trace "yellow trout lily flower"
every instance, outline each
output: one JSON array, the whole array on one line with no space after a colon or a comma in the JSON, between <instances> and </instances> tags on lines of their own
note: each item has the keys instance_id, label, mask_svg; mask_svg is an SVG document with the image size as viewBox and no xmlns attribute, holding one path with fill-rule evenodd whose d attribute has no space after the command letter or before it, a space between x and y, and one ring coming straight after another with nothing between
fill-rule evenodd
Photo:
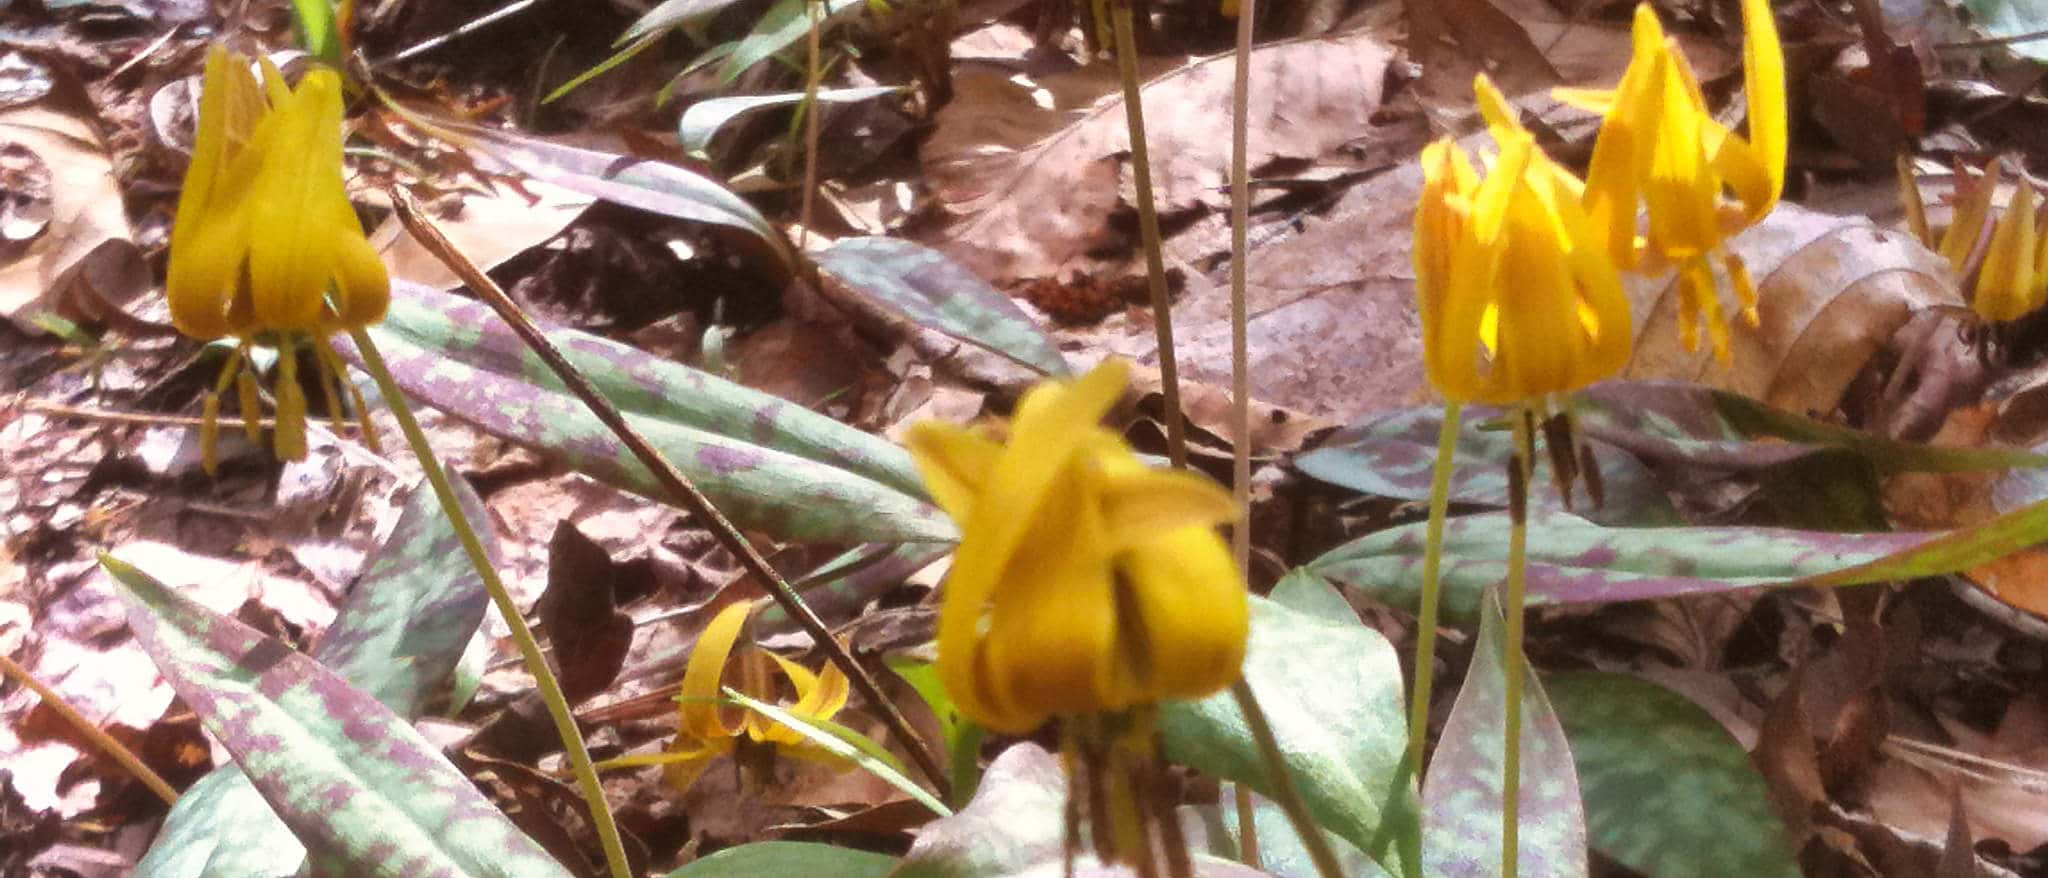
<instances>
[{"instance_id":1,"label":"yellow trout lily flower","mask_svg":"<svg viewBox=\"0 0 2048 878\"><path fill-rule=\"evenodd\" d=\"M239 370L248 346L259 341L280 349L275 445L280 458L303 457L305 398L295 379L296 346L307 343L327 389L341 365L324 340L329 333L363 326L382 318L389 298L389 279L347 199L342 178L342 80L333 70L311 69L293 90L267 60L261 61L262 81L251 75L246 59L216 45L207 57L193 154L176 213L166 287L172 321L182 333L203 341L232 336L242 340L209 398L205 445L208 470L212 469L212 439L220 392L232 381L238 385L244 422L253 438L258 429L254 380ZM329 412L339 418L339 397L329 390Z\"/></svg>"},{"instance_id":2,"label":"yellow trout lily flower","mask_svg":"<svg viewBox=\"0 0 2048 878\"><path fill-rule=\"evenodd\" d=\"M1113 359L1074 381L1041 383L1020 400L1004 444L987 433L933 421L913 425L905 440L935 501L959 524L962 535L946 585L938 626L938 674L962 713L987 728L1009 733L1027 732L1051 718L1111 713L1167 700L1206 696L1238 679L1248 632L1248 603L1244 582L1215 526L1236 517L1230 494L1201 476L1147 467L1121 437L1098 424L1125 387L1127 366Z\"/></svg>"},{"instance_id":3,"label":"yellow trout lily flower","mask_svg":"<svg viewBox=\"0 0 2048 878\"><path fill-rule=\"evenodd\" d=\"M2002 176L2001 162L1995 157L1978 176L1957 167L1952 218L1935 247L1969 288L1971 308L1985 320L1999 322L2012 321L2037 309L2048 299L2048 233L2043 233L2037 212L2040 196L2023 174L2018 177L2010 203L2000 212L1992 204Z\"/></svg>"},{"instance_id":4,"label":"yellow trout lily flower","mask_svg":"<svg viewBox=\"0 0 2048 878\"><path fill-rule=\"evenodd\" d=\"M1461 148L1446 138L1424 148L1421 160L1425 181L1414 219L1414 261L1427 376L1437 390L1451 401L1502 404L1571 391L1615 373L1627 360L1631 343L1630 316L1618 273L1580 202L1580 181L1537 149L1532 134L1521 128L1507 102L1483 74L1474 81L1480 108L1501 151L1483 181Z\"/></svg>"},{"instance_id":5,"label":"yellow trout lily flower","mask_svg":"<svg viewBox=\"0 0 2048 878\"><path fill-rule=\"evenodd\" d=\"M602 763L599 768L663 765L665 781L680 791L690 788L716 758L734 753L743 740L773 746L778 755L838 765L841 759L810 742L800 733L749 710L737 725L729 724L719 703L725 669L754 604L742 601L723 608L700 635L688 661L679 694L679 728L669 748L664 752L616 758ZM829 721L846 705L851 687L843 673L830 664L819 675L766 650L751 647L738 659L741 682L734 688L758 700L774 703L778 700L767 664L772 660L794 691L795 701L784 705L791 714L808 720Z\"/></svg>"},{"instance_id":6,"label":"yellow trout lily flower","mask_svg":"<svg viewBox=\"0 0 2048 878\"><path fill-rule=\"evenodd\" d=\"M1745 139L1713 120L1690 65L1664 33L1649 3L1639 4L1634 18L1632 59L1615 91L1558 90L1558 99L1604 115L1587 176L1585 202L1599 236L1618 265L1634 270L1645 254L1657 257L1655 269L1676 268L1685 305L1679 309L1680 337L1688 349L1697 350L1698 322L1703 315L1715 358L1727 362L1729 332L1716 289L1713 266L1716 256L1736 295L1744 319L1753 327L1758 319L1755 287L1742 261L1722 247L1729 236L1760 221L1776 203L1783 190L1787 135L1784 59L1768 0L1742 0L1745 83L1749 136ZM1647 238L1637 239L1638 204L1647 206Z\"/></svg>"}]
</instances>

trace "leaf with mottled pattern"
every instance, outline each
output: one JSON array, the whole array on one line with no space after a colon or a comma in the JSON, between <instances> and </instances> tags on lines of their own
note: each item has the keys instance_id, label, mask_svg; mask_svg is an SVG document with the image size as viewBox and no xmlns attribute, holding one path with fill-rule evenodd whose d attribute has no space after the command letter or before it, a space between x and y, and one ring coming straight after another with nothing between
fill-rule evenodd
<instances>
[{"instance_id":1,"label":"leaf with mottled pattern","mask_svg":"<svg viewBox=\"0 0 2048 878\"><path fill-rule=\"evenodd\" d=\"M334 875L424 876L564 876L568 873L485 799L475 786L405 720L310 658L234 620L209 611L120 560L102 554L101 563L121 586L132 630L175 691L228 750L275 811L305 846L315 873Z\"/></svg>"},{"instance_id":2,"label":"leaf with mottled pattern","mask_svg":"<svg viewBox=\"0 0 2048 878\"><path fill-rule=\"evenodd\" d=\"M333 621L310 652L311 657L403 717L417 717L438 694L447 692L451 671L482 619L489 598L433 493L423 485L413 490L391 535L368 556L363 572ZM137 878L269 878L294 874L304 860L304 849L237 766L220 766L181 795L149 851L136 866ZM465 481L452 479L459 499L472 520L485 521L482 505ZM479 533L488 554L496 555L496 537L487 528Z\"/></svg>"},{"instance_id":3,"label":"leaf with mottled pattern","mask_svg":"<svg viewBox=\"0 0 2048 878\"><path fill-rule=\"evenodd\" d=\"M1640 679L1611 673L1582 672L1545 676L1545 686L1568 737L1581 785L1591 846L1632 870L1659 878L1796 878L1800 873L1784 825L1772 807L1768 787L1741 746L1703 709L1673 692Z\"/></svg>"},{"instance_id":4,"label":"leaf with mottled pattern","mask_svg":"<svg viewBox=\"0 0 2048 878\"><path fill-rule=\"evenodd\" d=\"M1503 769L1506 697L1504 664L1507 655L1500 606L1489 591L1472 660L1423 781L1423 872L1443 878L1479 878L1501 874ZM1577 776L1565 734L1535 674L1525 672L1520 707L1522 717L1517 827L1520 874L1565 878L1588 874L1586 825Z\"/></svg>"},{"instance_id":5,"label":"leaf with mottled pattern","mask_svg":"<svg viewBox=\"0 0 2048 878\"><path fill-rule=\"evenodd\" d=\"M939 251L911 242L881 236L844 239L813 255L820 269L893 314L987 350L1046 376L1068 375L1068 364L1042 328L1007 296Z\"/></svg>"}]
</instances>

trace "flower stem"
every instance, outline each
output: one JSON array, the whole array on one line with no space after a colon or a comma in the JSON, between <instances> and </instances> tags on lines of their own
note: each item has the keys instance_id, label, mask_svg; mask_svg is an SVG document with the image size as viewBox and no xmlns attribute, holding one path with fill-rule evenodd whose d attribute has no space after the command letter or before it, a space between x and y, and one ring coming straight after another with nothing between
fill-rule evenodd
<instances>
[{"instance_id":1,"label":"flower stem","mask_svg":"<svg viewBox=\"0 0 2048 878\"><path fill-rule=\"evenodd\" d=\"M1249 70L1256 0L1241 0L1237 25L1234 68L1232 134L1230 311L1232 337L1232 439L1233 447L1232 490L1239 520L1232 529L1233 556L1239 570L1248 572L1251 536L1250 495L1250 416L1249 412L1247 271L1249 207L1248 176L1248 118ZM1238 827L1240 860L1249 868L1261 869L1261 858L1252 793L1249 787L1241 783L1232 784Z\"/></svg>"},{"instance_id":2,"label":"flower stem","mask_svg":"<svg viewBox=\"0 0 2048 878\"><path fill-rule=\"evenodd\" d=\"M407 192L395 187L388 191L397 215L410 234L449 268L499 315L565 385L620 441L678 503L726 549L806 633L847 676L852 687L900 740L942 800L949 798L950 784L930 743L916 733L898 707L882 691L872 675L847 650L788 582L682 472L626 421L624 415L563 354L495 282L445 238Z\"/></svg>"},{"instance_id":3,"label":"flower stem","mask_svg":"<svg viewBox=\"0 0 2048 878\"><path fill-rule=\"evenodd\" d=\"M812 227L818 170L821 108L818 104L817 97L821 76L821 42L822 0L807 0L806 7L808 21L806 90L803 104L804 124L804 175L799 218L800 227L798 249L803 250Z\"/></svg>"},{"instance_id":4,"label":"flower stem","mask_svg":"<svg viewBox=\"0 0 2048 878\"><path fill-rule=\"evenodd\" d=\"M1112 0L1112 14L1116 53L1130 138L1132 167L1142 244L1147 263L1149 291L1159 358L1169 459L1175 469L1184 469L1187 463L1186 432L1182 414L1169 297L1166 282L1161 237L1152 184L1133 29L1133 13L1130 0Z\"/></svg>"},{"instance_id":5,"label":"flower stem","mask_svg":"<svg viewBox=\"0 0 2048 878\"><path fill-rule=\"evenodd\" d=\"M1269 721L1248 682L1241 678L1231 687L1232 696L1246 720L1270 781L1270 796L1280 805L1310 856L1320 878L1343 878L1344 874L1334 851L1308 811L1307 807L1294 783Z\"/></svg>"},{"instance_id":6,"label":"flower stem","mask_svg":"<svg viewBox=\"0 0 2048 878\"><path fill-rule=\"evenodd\" d=\"M1415 659L1415 681L1409 719L1409 762L1418 780L1422 778L1434 674L1434 656L1440 612L1440 574L1443 534L1447 513L1449 488L1461 419L1461 406L1454 401L1444 405L1434 464L1428 508Z\"/></svg>"},{"instance_id":7,"label":"flower stem","mask_svg":"<svg viewBox=\"0 0 2048 878\"><path fill-rule=\"evenodd\" d=\"M612 878L630 878L631 871L616 824L570 706L521 612L486 553L447 476L375 344L363 328L349 331L367 372L372 376L419 462L443 510L502 618L508 623L514 641L554 723L595 826Z\"/></svg>"},{"instance_id":8,"label":"flower stem","mask_svg":"<svg viewBox=\"0 0 2048 878\"><path fill-rule=\"evenodd\" d=\"M133 752L85 717L59 695L6 655L0 653L0 674L15 679L38 695L43 704L55 712L91 743L127 771L167 804L175 805L179 796L177 791Z\"/></svg>"},{"instance_id":9,"label":"flower stem","mask_svg":"<svg viewBox=\"0 0 2048 878\"><path fill-rule=\"evenodd\" d=\"M1533 423L1538 415L1526 406L1513 413L1513 451L1510 464L1509 492L1511 522L1505 607L1503 779L1502 784L1502 875L1512 878L1518 874L1518 825L1524 660L1523 656L1527 519L1527 500L1533 452Z\"/></svg>"}]
</instances>

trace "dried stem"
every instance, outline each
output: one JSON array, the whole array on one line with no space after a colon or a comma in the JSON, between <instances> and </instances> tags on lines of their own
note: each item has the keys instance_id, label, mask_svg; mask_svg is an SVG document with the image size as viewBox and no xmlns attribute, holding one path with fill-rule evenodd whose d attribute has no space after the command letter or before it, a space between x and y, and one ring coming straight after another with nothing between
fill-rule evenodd
<instances>
[{"instance_id":1,"label":"dried stem","mask_svg":"<svg viewBox=\"0 0 2048 878\"><path fill-rule=\"evenodd\" d=\"M1249 683L1241 678L1231 688L1232 696L1246 719L1254 741L1263 759L1270 782L1272 798L1280 805L1310 856L1320 878L1343 878L1344 874L1339 861L1320 828L1316 826L1288 770L1269 720L1258 703Z\"/></svg>"},{"instance_id":2,"label":"dried stem","mask_svg":"<svg viewBox=\"0 0 2048 878\"><path fill-rule=\"evenodd\" d=\"M1131 153L1142 244L1147 262L1149 292L1159 356L1169 458L1175 468L1185 468L1187 460L1185 427L1182 415L1172 323L1159 226L1152 185L1133 30L1133 12L1129 0L1114 0L1112 14L1117 58L1131 144Z\"/></svg>"},{"instance_id":3,"label":"dried stem","mask_svg":"<svg viewBox=\"0 0 2048 878\"><path fill-rule=\"evenodd\" d=\"M15 679L37 694L45 705L56 713L96 747L111 758L167 804L176 805L179 795L176 790L129 749L85 717L58 694L33 676L28 670L4 655L0 655L0 674Z\"/></svg>"},{"instance_id":4,"label":"dried stem","mask_svg":"<svg viewBox=\"0 0 2048 878\"><path fill-rule=\"evenodd\" d=\"M548 366L571 392L618 438L664 489L746 569L846 675L854 687L901 740L942 799L948 798L949 784L929 743L917 735L895 703L884 695L872 675L850 654L782 576L690 480L626 422L619 410L567 359L506 293L440 232L405 191L395 188L388 191L396 212L408 231L493 309Z\"/></svg>"},{"instance_id":5,"label":"dried stem","mask_svg":"<svg viewBox=\"0 0 2048 878\"><path fill-rule=\"evenodd\" d=\"M1232 530L1233 555L1239 571L1249 571L1251 531L1250 494L1250 417L1249 413L1247 271L1249 209L1248 158L1248 95L1256 0L1243 0L1238 11L1233 92L1230 306L1232 341L1232 431L1233 453L1232 488L1239 519ZM1238 826L1240 860L1255 870L1262 866L1252 793L1245 784L1233 784Z\"/></svg>"}]
</instances>

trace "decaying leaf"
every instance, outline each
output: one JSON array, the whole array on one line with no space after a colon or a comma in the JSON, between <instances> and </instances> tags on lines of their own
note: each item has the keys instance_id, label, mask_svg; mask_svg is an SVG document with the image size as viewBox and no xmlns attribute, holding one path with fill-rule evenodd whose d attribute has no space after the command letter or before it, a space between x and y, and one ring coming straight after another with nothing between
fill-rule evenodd
<instances>
[{"instance_id":1,"label":"decaying leaf","mask_svg":"<svg viewBox=\"0 0 2048 878\"><path fill-rule=\"evenodd\" d=\"M1127 200L1129 136L1113 67L1100 64L1031 81L999 70L966 70L954 76L955 100L938 114L936 130L924 146L921 160L950 220L931 242L992 282L1056 275L1105 241L1109 218ZM1253 51L1252 76L1263 85L1251 95L1249 160L1254 169L1283 158L1313 158L1365 132L1380 100L1381 84L1392 50L1371 34L1355 33L1263 46ZM1226 205L1229 154L1231 57L1200 58L1154 76L1142 89L1157 204L1164 212Z\"/></svg>"},{"instance_id":2,"label":"decaying leaf","mask_svg":"<svg viewBox=\"0 0 2048 878\"><path fill-rule=\"evenodd\" d=\"M97 317L126 305L152 288L150 273L132 239L121 192L111 161L88 116L71 112L48 99L0 111L0 238L0 314L30 332L40 332L31 318L47 312L73 320Z\"/></svg>"}]
</instances>

